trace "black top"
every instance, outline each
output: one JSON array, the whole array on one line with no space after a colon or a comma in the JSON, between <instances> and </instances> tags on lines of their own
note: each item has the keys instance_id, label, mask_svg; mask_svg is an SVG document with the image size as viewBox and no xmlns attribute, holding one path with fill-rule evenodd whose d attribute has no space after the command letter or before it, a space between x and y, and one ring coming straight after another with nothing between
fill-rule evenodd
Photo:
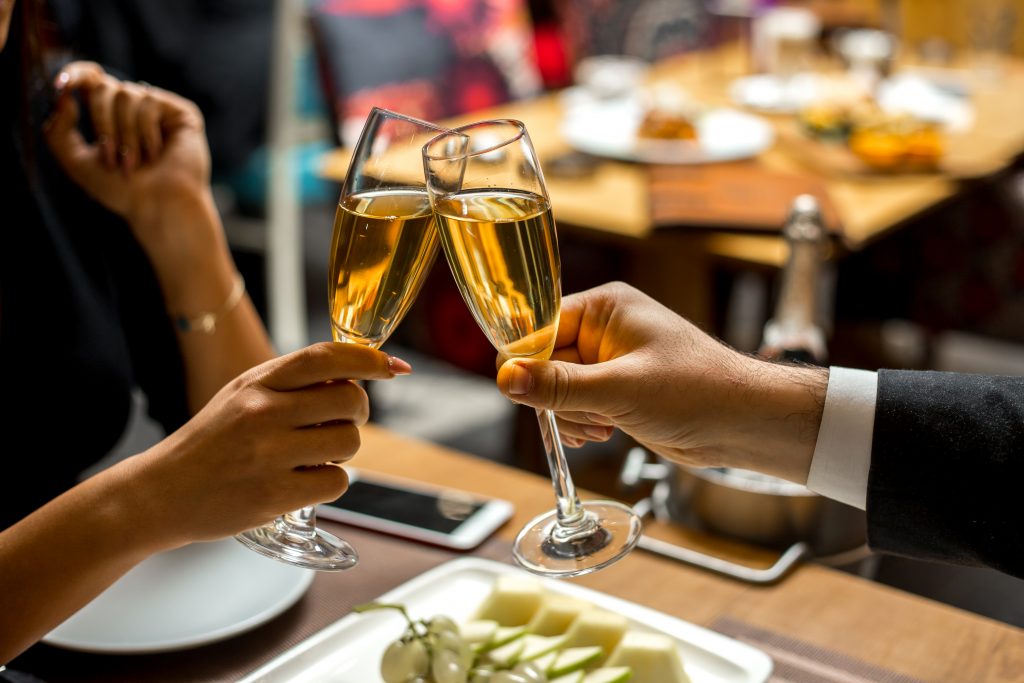
<instances>
[{"instance_id":1,"label":"black top","mask_svg":"<svg viewBox=\"0 0 1024 683\"><path fill-rule=\"evenodd\" d=\"M934 372L880 371L879 376L867 503L869 541L878 549L914 557L970 565L984 565L1024 578L1024 377L997 377Z\"/></svg>"},{"instance_id":2,"label":"black top","mask_svg":"<svg viewBox=\"0 0 1024 683\"><path fill-rule=\"evenodd\" d=\"M18 115L18 44L13 44L0 53L0 87L6 92L0 100L0 171L4 198L0 208L0 380L5 395L0 414L3 443L3 496L0 502L0 530L10 525L71 486L82 470L104 456L122 435L129 413L132 387L139 386L148 397L150 414L169 431L179 427L188 417L182 360L172 326L165 312L161 292L150 263L124 222L100 207L66 179L40 138L25 141ZM42 97L34 97L32 128L38 132L45 108Z\"/></svg>"}]
</instances>

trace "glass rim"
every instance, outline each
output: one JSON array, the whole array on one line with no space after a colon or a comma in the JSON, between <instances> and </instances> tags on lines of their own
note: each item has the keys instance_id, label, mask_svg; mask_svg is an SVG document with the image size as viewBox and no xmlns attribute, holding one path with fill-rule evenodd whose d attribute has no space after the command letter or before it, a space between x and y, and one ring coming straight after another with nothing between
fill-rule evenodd
<instances>
[{"instance_id":1,"label":"glass rim","mask_svg":"<svg viewBox=\"0 0 1024 683\"><path fill-rule=\"evenodd\" d=\"M465 158L470 158L492 153L499 149L522 139L526 134L525 124L519 120L508 118L501 118L474 122L446 130L425 143L422 154L429 161L452 161ZM515 135L482 149L458 153L451 155L447 154L433 155L428 151L435 143L448 136L456 136L468 139L471 137L465 133L476 128L494 126L498 125L511 126L517 129Z\"/></svg>"},{"instance_id":2,"label":"glass rim","mask_svg":"<svg viewBox=\"0 0 1024 683\"><path fill-rule=\"evenodd\" d=\"M435 137L451 132L452 130L443 126L391 110L381 107L373 106L367 116L367 120L376 115L383 115L392 118L398 119L427 128L440 131L440 135Z\"/></svg>"}]
</instances>

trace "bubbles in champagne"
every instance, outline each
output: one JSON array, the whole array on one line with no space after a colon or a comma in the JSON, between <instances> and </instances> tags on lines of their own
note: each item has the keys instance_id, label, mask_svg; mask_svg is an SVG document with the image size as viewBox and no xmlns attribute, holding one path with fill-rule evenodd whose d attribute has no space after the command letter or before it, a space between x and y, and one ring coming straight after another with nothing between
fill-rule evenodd
<instances>
[{"instance_id":1,"label":"bubbles in champagne","mask_svg":"<svg viewBox=\"0 0 1024 683\"><path fill-rule=\"evenodd\" d=\"M419 291L436 255L437 236L426 191L412 189L397 189L356 194L343 200L336 213L330 265L329 296L333 333L335 341L351 341L375 347L382 344L405 315Z\"/></svg>"},{"instance_id":2,"label":"bubbles in champagne","mask_svg":"<svg viewBox=\"0 0 1024 683\"><path fill-rule=\"evenodd\" d=\"M507 357L549 358L555 341L560 303L560 265L554 224L547 200L536 194L518 191L489 189L467 191L439 199L435 204L441 240L460 291L478 323L500 354Z\"/></svg>"}]
</instances>

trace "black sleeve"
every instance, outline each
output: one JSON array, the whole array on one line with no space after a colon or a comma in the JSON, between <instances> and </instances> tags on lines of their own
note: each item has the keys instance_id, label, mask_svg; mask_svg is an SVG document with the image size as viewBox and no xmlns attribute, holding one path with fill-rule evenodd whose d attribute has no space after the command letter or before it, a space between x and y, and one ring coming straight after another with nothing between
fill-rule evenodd
<instances>
[{"instance_id":1,"label":"black sleeve","mask_svg":"<svg viewBox=\"0 0 1024 683\"><path fill-rule=\"evenodd\" d=\"M146 396L150 416L161 425L168 434L176 430L190 418L187 397L184 361L170 315L166 310L161 288L148 258L124 222L115 217L108 226L107 247L113 266L118 308L135 381Z\"/></svg>"},{"instance_id":2,"label":"black sleeve","mask_svg":"<svg viewBox=\"0 0 1024 683\"><path fill-rule=\"evenodd\" d=\"M1024 378L932 372L882 371L878 374L878 389L867 499L868 534L870 543L875 549L913 557L969 565L987 566L1024 578Z\"/></svg>"},{"instance_id":3,"label":"black sleeve","mask_svg":"<svg viewBox=\"0 0 1024 683\"><path fill-rule=\"evenodd\" d=\"M111 306L117 328L109 332L120 337L118 344L123 345L133 382L146 394L149 414L169 435L190 418L185 381L184 362L172 321L166 310L162 290L150 261L125 221L97 203L63 173L50 154L40 157L40 168L50 200L56 211L54 220L72 228L67 230L68 239L72 241L84 267L90 271L90 279L104 298L104 306Z\"/></svg>"}]
</instances>

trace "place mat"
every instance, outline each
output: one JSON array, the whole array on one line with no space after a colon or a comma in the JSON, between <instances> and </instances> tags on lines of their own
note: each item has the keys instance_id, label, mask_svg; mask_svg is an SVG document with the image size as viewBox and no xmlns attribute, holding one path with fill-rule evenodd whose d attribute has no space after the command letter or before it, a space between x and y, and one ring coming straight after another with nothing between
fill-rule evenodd
<instances>
[{"instance_id":1,"label":"place mat","mask_svg":"<svg viewBox=\"0 0 1024 683\"><path fill-rule=\"evenodd\" d=\"M318 524L349 541L359 551L360 561L356 567L347 571L318 573L306 595L287 611L257 629L221 642L193 649L150 655L99 655L69 651L42 644L36 645L11 663L10 669L30 673L48 683L165 683L220 683L237 680L350 612L353 606L369 601L434 567L453 559L470 555L508 562L512 562L511 543L501 539L492 539L471 553L460 553L320 520Z\"/></svg>"},{"instance_id":2,"label":"place mat","mask_svg":"<svg viewBox=\"0 0 1024 683\"><path fill-rule=\"evenodd\" d=\"M723 617L711 624L711 628L721 633L760 648L773 659L774 668L768 683L925 683L919 679L902 674L865 662L841 653L804 642L727 617Z\"/></svg>"},{"instance_id":3,"label":"place mat","mask_svg":"<svg viewBox=\"0 0 1024 683\"><path fill-rule=\"evenodd\" d=\"M828 230L834 234L842 233L841 222L823 181L813 176L777 172L766 169L756 162L683 166L657 165L649 168L649 198L652 224L656 227L693 227L775 233L780 232L794 199L801 194L811 194L817 198Z\"/></svg>"}]
</instances>

